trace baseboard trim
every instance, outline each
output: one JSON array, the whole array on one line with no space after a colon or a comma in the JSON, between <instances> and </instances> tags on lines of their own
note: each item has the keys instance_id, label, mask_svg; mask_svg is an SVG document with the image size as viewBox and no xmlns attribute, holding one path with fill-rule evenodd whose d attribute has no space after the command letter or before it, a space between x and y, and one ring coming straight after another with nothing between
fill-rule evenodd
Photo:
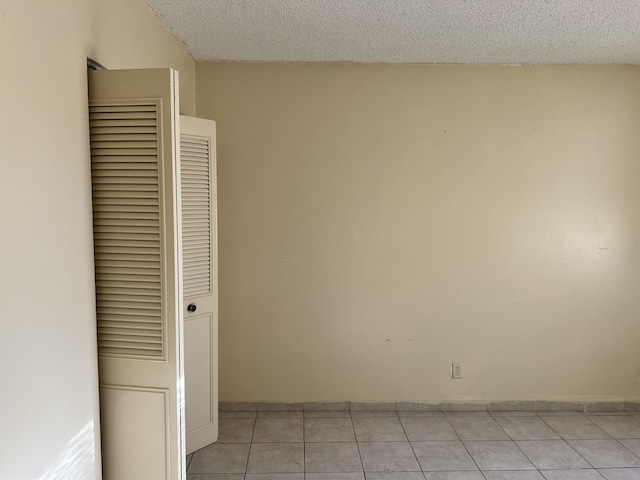
<instances>
[{"instance_id":1,"label":"baseboard trim","mask_svg":"<svg viewBox=\"0 0 640 480\"><path fill-rule=\"evenodd\" d=\"M490 411L529 411L542 412L547 411L588 412L640 412L640 402L566 401L544 400L534 401L507 401L485 402L353 402L346 401L334 402L247 402L227 401L219 402L219 412L251 412L260 411L283 412L306 411L416 411L467 412Z\"/></svg>"}]
</instances>

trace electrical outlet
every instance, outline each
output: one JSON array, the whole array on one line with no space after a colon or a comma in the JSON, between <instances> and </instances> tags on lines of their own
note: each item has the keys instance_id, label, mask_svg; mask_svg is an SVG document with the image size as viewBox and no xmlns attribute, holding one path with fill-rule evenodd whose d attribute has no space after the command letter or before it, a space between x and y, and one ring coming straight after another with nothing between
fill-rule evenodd
<instances>
[{"instance_id":1,"label":"electrical outlet","mask_svg":"<svg viewBox=\"0 0 640 480\"><path fill-rule=\"evenodd\" d=\"M456 362L452 363L452 378L455 379L461 379L462 377L462 367L460 362Z\"/></svg>"}]
</instances>

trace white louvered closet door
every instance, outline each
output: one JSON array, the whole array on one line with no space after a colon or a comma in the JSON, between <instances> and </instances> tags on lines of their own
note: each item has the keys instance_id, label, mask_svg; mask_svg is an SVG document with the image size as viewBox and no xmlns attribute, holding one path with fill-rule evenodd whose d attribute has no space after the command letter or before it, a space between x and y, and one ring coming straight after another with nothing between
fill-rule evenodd
<instances>
[{"instance_id":1,"label":"white louvered closet door","mask_svg":"<svg viewBox=\"0 0 640 480\"><path fill-rule=\"evenodd\" d=\"M185 354L186 421L186 436L187 454L197 450L216 441L218 434L218 305L217 291L216 164L215 121L181 116L180 132L182 217Z\"/></svg>"},{"instance_id":2,"label":"white louvered closet door","mask_svg":"<svg viewBox=\"0 0 640 480\"><path fill-rule=\"evenodd\" d=\"M179 480L185 478L183 355L181 261L180 173L178 159L178 73L170 69L154 70L93 71L89 73L89 85L94 237L96 280L103 476L105 480Z\"/></svg>"}]
</instances>

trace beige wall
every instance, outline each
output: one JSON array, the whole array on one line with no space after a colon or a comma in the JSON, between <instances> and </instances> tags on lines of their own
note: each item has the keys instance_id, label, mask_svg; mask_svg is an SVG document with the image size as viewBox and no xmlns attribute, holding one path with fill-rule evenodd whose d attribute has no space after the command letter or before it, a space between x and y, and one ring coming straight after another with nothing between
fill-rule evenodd
<instances>
[{"instance_id":1,"label":"beige wall","mask_svg":"<svg viewBox=\"0 0 640 480\"><path fill-rule=\"evenodd\" d=\"M222 400L301 400L639 399L640 391L640 67L534 67L247 64L197 64L197 114L218 121L220 271L220 391ZM463 362L464 379L452 381L449 367L453 361Z\"/></svg>"},{"instance_id":2,"label":"beige wall","mask_svg":"<svg viewBox=\"0 0 640 480\"><path fill-rule=\"evenodd\" d=\"M181 71L183 112L194 113L195 64L181 45L165 30L141 0L97 0L31 1L0 0L0 245L0 460L0 479L74 480L99 478L100 462L96 442L98 415L95 334L95 312L87 106L86 59L89 55L109 68L173 67Z\"/></svg>"}]
</instances>

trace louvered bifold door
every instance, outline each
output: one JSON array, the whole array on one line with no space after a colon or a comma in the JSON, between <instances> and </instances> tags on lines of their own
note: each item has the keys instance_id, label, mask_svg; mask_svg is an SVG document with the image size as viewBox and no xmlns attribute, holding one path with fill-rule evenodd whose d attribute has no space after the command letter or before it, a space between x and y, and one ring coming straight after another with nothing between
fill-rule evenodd
<instances>
[{"instance_id":1,"label":"louvered bifold door","mask_svg":"<svg viewBox=\"0 0 640 480\"><path fill-rule=\"evenodd\" d=\"M105 480L178 480L185 477L183 357L180 176L178 144L177 73L169 70L90 71L89 97L96 290L97 334L100 386L103 475Z\"/></svg>"},{"instance_id":2,"label":"louvered bifold door","mask_svg":"<svg viewBox=\"0 0 640 480\"><path fill-rule=\"evenodd\" d=\"M123 102L119 104L100 105L94 104L90 106L92 165L94 237L98 328L98 347L100 355L159 358L164 358L164 327L162 319L162 276L159 189L159 157L158 126L159 102Z\"/></svg>"},{"instance_id":3,"label":"louvered bifold door","mask_svg":"<svg viewBox=\"0 0 640 480\"><path fill-rule=\"evenodd\" d=\"M187 453L192 452L216 441L218 433L218 370L217 365L218 339L217 262L215 121L182 116L180 128L183 268L185 339L186 430Z\"/></svg>"},{"instance_id":4,"label":"louvered bifold door","mask_svg":"<svg viewBox=\"0 0 640 480\"><path fill-rule=\"evenodd\" d=\"M212 290L212 251L211 212L212 208L211 193L212 181L210 163L212 145L210 138L186 134L183 127L181 134L182 211L183 241L183 287L185 297L196 297L210 294Z\"/></svg>"}]
</instances>

